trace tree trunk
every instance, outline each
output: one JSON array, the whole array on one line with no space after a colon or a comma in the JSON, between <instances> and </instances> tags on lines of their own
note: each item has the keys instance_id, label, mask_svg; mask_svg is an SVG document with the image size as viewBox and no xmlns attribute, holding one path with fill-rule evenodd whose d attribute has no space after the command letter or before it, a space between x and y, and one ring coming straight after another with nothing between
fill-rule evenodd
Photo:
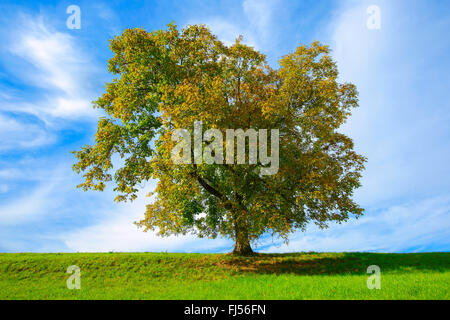
<instances>
[{"instance_id":1,"label":"tree trunk","mask_svg":"<svg viewBox=\"0 0 450 320\"><path fill-rule=\"evenodd\" d=\"M235 247L232 253L233 255L242 256L248 256L253 255L253 251L250 245L249 237L248 234L246 226L238 226L236 223L235 228Z\"/></svg>"}]
</instances>

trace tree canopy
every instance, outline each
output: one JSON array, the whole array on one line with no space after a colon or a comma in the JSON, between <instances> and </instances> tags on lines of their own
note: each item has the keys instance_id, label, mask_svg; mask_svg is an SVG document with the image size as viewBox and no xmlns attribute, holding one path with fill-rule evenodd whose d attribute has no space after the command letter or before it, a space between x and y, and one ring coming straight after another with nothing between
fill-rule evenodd
<instances>
[{"instance_id":1,"label":"tree canopy","mask_svg":"<svg viewBox=\"0 0 450 320\"><path fill-rule=\"evenodd\" d=\"M74 170L83 173L83 183L78 187L103 191L108 181L115 181L116 201L134 200L141 182L156 178L155 200L147 205L145 216L137 223L146 230L155 230L161 235L194 233L200 237L226 236L235 240L235 254L248 254L252 252L250 244L266 233L288 240L289 234L298 229L304 230L309 221L325 228L330 221L343 222L364 212L352 199L354 190L360 186L360 178L366 159L354 151L353 141L338 130L358 105L357 90L352 83L338 83L338 70L328 47L317 42L299 47L280 59L278 70L268 66L265 55L242 43L242 37L227 47L205 25L193 25L180 30L171 23L167 29L150 32L140 29L127 29L109 42L114 55L108 62L108 69L115 77L106 87L105 92L93 105L105 111L105 116L99 119L94 145L85 145L80 151L74 153L77 159ZM246 163L194 163L178 164L173 161L172 152L177 142L172 138L176 129L183 128L193 135L195 121L201 121L203 133L212 128L225 133L227 129L277 129L279 133L278 172L263 175L260 170L268 166L258 159L252 162L246 154ZM118 154L123 160L117 168L113 168L112 156ZM206 140L201 143L202 150L209 148L211 143ZM228 146L223 142L224 153ZM249 149L249 139L244 142Z\"/></svg>"}]
</instances>

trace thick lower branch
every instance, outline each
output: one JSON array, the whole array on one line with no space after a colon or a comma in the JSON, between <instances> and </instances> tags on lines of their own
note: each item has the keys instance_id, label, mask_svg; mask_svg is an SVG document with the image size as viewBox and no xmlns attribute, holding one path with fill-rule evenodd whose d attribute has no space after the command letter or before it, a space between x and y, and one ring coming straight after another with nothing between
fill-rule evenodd
<instances>
[{"instance_id":1,"label":"thick lower branch","mask_svg":"<svg viewBox=\"0 0 450 320\"><path fill-rule=\"evenodd\" d=\"M194 163L194 170L192 174L197 180L204 189L216 197L221 201L224 206L224 208L228 210L232 210L233 206L231 202L227 199L225 195L224 195L212 186L204 179L198 175L196 171L197 167Z\"/></svg>"}]
</instances>

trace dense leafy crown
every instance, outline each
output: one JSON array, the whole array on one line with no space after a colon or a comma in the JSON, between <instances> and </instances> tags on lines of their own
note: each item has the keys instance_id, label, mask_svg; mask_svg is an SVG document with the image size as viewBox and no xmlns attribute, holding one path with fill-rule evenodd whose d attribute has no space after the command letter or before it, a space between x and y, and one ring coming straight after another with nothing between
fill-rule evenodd
<instances>
[{"instance_id":1,"label":"dense leafy crown","mask_svg":"<svg viewBox=\"0 0 450 320\"><path fill-rule=\"evenodd\" d=\"M110 41L110 47L114 54L108 63L109 70L117 77L106 86L106 91L95 103L95 107L103 109L107 115L99 120L94 145L84 147L74 154L78 161L73 167L77 172L84 171L83 189L103 190L107 181L115 180L118 201L136 198L139 183L156 178L155 201L147 206L145 217L138 223L147 230L157 229L161 235L194 233L200 236L214 237L220 235L235 237L240 229L252 241L267 231L287 239L289 233L298 228L303 229L310 220L325 228L328 221L345 221L352 215L361 215L363 210L351 199L354 189L358 187L365 158L354 152L352 140L337 130L350 114L350 110L358 105L356 87L350 83L337 83L338 71L327 47L315 42L308 46L303 45L281 59L277 71L268 66L264 55L243 44L240 37L232 46L226 46L203 25L189 26L180 31L172 23L167 29L149 33L141 29L128 29ZM174 129L185 128L192 132L194 121L202 121L203 129L214 128L221 130L242 128L265 129L279 129L279 171L273 175L261 175L258 169L262 164L192 164L174 165L170 153L176 142L171 139ZM116 153L124 160L113 174L112 157Z\"/></svg>"}]
</instances>

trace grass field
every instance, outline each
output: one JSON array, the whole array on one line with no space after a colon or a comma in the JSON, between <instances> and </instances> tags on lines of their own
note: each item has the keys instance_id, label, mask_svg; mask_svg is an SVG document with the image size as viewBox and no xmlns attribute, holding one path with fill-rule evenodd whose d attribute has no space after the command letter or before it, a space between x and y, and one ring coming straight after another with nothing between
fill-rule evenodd
<instances>
[{"instance_id":1,"label":"grass field","mask_svg":"<svg viewBox=\"0 0 450 320\"><path fill-rule=\"evenodd\" d=\"M222 254L133 253L65 253L57 254L5 253L0 255L0 299L207 299L450 299L450 253L387 254L375 253L306 253L284 254L262 254L255 257L239 258ZM378 265L381 270L381 290L368 290L367 285L367 269L368 265ZM65 284L69 276L66 272L69 265L77 265L81 270L81 290L69 290Z\"/></svg>"}]
</instances>

